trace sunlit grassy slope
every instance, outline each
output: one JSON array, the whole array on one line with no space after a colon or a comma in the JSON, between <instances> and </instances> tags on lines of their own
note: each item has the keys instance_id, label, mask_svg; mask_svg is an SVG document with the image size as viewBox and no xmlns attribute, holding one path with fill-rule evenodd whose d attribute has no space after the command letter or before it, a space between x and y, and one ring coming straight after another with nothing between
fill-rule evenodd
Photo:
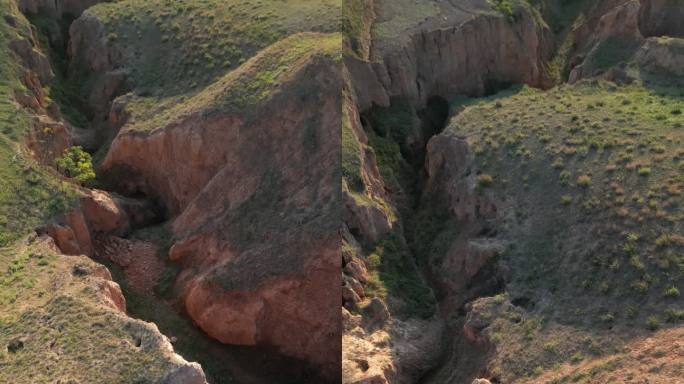
<instances>
[{"instance_id":1,"label":"sunlit grassy slope","mask_svg":"<svg viewBox=\"0 0 684 384\"><path fill-rule=\"evenodd\" d=\"M148 326L100 303L98 287L102 279L93 276L100 275L104 269L84 256L70 256L57 255L44 243L35 243L29 246L19 245L11 249L0 249L0 344L6 346L18 340L22 341L21 348L13 350L0 349L0 381L8 383L77 382L128 383L148 383L160 381L171 365L159 339Z\"/></svg>"},{"instance_id":2,"label":"sunlit grassy slope","mask_svg":"<svg viewBox=\"0 0 684 384\"><path fill-rule=\"evenodd\" d=\"M289 68L300 63L293 54L308 55L308 51L330 51L332 38L324 34L341 31L341 0L289 0L275 1L253 0L244 1L230 0L171 1L165 0L144 1L136 0L123 0L118 2L100 4L86 11L86 15L98 18L105 26L108 43L112 48L123 52L124 66L128 69L136 89L127 106L138 122L161 113L173 114L180 103L180 109L186 110L200 99L204 99L219 87L227 87L226 82L237 81L228 92L237 108L261 100ZM265 49L292 35L301 32L314 32L319 34L291 40L262 54L257 66L249 64L249 60ZM258 72L258 65L265 65L264 72ZM159 120L145 127L156 126ZM292 48L288 55L282 50ZM220 83L204 89L216 81ZM242 73L230 76L233 71Z\"/></svg>"},{"instance_id":3,"label":"sunlit grassy slope","mask_svg":"<svg viewBox=\"0 0 684 384\"><path fill-rule=\"evenodd\" d=\"M44 222L48 218L65 210L73 200L74 192L53 174L39 166L31 158L22 145L32 126L30 115L14 102L14 94L29 92L19 80L21 71L18 57L10 50L8 43L15 40L25 38L30 34L29 24L19 13L13 0L0 0L0 6L0 39L6 43L0 44L0 247L9 245L28 232L35 226ZM9 18L15 20L16 28L4 21Z\"/></svg>"},{"instance_id":4,"label":"sunlit grassy slope","mask_svg":"<svg viewBox=\"0 0 684 384\"><path fill-rule=\"evenodd\" d=\"M475 157L472 171L476 178L479 192L505 203L498 237L510 243L497 262L509 272L505 295L490 301L491 308L485 310L495 319L487 333L500 349L491 366L507 381L541 372L558 364L613 352L619 339L673 325L684 320L682 296L684 267L684 95L680 89L648 88L638 84L626 86L597 82L561 87L545 92L524 87L472 102L450 122L445 134L466 138ZM505 307L506 298L526 307L528 313ZM438 262L439 254L423 255L433 262Z\"/></svg>"},{"instance_id":5,"label":"sunlit grassy slope","mask_svg":"<svg viewBox=\"0 0 684 384\"><path fill-rule=\"evenodd\" d=\"M228 73L207 87L187 98L175 99L167 99L158 104L158 99L138 96L133 94L127 96L132 108L130 126L136 129L157 129L177 117L204 110L240 111L247 112L266 100L284 84L293 78L302 67L317 59L340 60L342 41L340 33L299 33L281 40L266 48L235 70Z\"/></svg>"}]
</instances>

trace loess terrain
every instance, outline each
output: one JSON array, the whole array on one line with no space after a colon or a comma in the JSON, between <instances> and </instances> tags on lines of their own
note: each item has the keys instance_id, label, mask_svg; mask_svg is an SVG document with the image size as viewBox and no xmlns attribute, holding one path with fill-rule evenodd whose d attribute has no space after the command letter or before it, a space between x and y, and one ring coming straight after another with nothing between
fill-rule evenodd
<instances>
[{"instance_id":1,"label":"loess terrain","mask_svg":"<svg viewBox=\"0 0 684 384\"><path fill-rule=\"evenodd\" d=\"M684 375L684 0L0 0L0 383L211 384L352 384L681 383Z\"/></svg>"},{"instance_id":2,"label":"loess terrain","mask_svg":"<svg viewBox=\"0 0 684 384\"><path fill-rule=\"evenodd\" d=\"M376 1L351 1L344 21L349 38L344 62L348 71L342 137L343 190L346 196L343 237L343 381L351 383L597 383L678 382L684 375L679 334L682 318L683 189L682 138L684 95L682 85L681 27L671 17L684 9L678 1Z\"/></svg>"},{"instance_id":3,"label":"loess terrain","mask_svg":"<svg viewBox=\"0 0 684 384\"><path fill-rule=\"evenodd\" d=\"M0 234L2 282L0 329L0 381L16 383L267 383L338 382L340 357L339 290L339 165L340 76L342 48L341 3L332 1L72 1L10 0L2 2L2 173Z\"/></svg>"}]
</instances>

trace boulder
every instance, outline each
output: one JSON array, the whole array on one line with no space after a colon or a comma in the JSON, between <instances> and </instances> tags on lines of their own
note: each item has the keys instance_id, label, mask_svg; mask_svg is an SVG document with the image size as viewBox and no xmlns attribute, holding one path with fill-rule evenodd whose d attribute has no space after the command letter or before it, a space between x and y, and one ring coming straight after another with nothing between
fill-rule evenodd
<instances>
[{"instance_id":1,"label":"boulder","mask_svg":"<svg viewBox=\"0 0 684 384\"><path fill-rule=\"evenodd\" d=\"M162 380L162 384L206 384L206 378L201 366L197 363L187 363L189 364L182 365L169 372L167 376Z\"/></svg>"},{"instance_id":2,"label":"boulder","mask_svg":"<svg viewBox=\"0 0 684 384\"><path fill-rule=\"evenodd\" d=\"M641 68L649 73L669 76L680 77L684 76L684 39L676 38L649 38L646 43L641 48L637 54L636 61Z\"/></svg>"},{"instance_id":3,"label":"boulder","mask_svg":"<svg viewBox=\"0 0 684 384\"><path fill-rule=\"evenodd\" d=\"M81 198L81 209L91 231L119 235L124 235L131 229L127 214L117 199L107 192L99 190L90 190L85 196Z\"/></svg>"}]
</instances>

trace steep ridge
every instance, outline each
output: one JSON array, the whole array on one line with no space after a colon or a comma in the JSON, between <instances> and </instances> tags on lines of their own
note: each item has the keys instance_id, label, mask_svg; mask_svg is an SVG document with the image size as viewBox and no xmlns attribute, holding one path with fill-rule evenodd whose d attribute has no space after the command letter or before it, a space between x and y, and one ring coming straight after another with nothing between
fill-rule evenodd
<instances>
[{"instance_id":1,"label":"steep ridge","mask_svg":"<svg viewBox=\"0 0 684 384\"><path fill-rule=\"evenodd\" d=\"M187 66L170 68L170 75L184 73L184 79L170 84L148 71L148 65L158 65L159 56L172 54L164 45L189 43L163 40L164 25L154 25L154 17L191 20L207 11L196 4L160 4L159 8L132 1L130 5L143 12L143 21L137 29L121 23L116 13L130 11L122 4L93 8L72 24L69 49L73 70L87 70L85 86L100 141L101 176L108 186L127 196L151 196L164 208L162 217L169 220L159 238L152 237L162 255L162 266L147 265L164 281L169 302L187 315L212 338L229 345L263 346L304 361L333 382L339 374L339 322L335 303L339 286L339 234L333 226L338 198L335 160L340 148L333 132L339 120L338 58L342 39L334 33L296 33L318 27L295 23L304 16L294 3L285 4L286 29L264 9L265 16L250 24L228 25L235 38L245 39L230 52L240 64L229 62L187 75ZM222 4L211 19L220 27L223 17L234 18L239 11L251 12L270 5ZM136 33L153 42L162 38L160 51L141 53ZM308 370L292 381L324 380ZM216 49L227 49L213 40L206 49L208 55L216 55ZM325 12L332 2L311 5L312 12ZM323 103L303 110L301 105L313 106L313 96ZM335 23L321 28L335 32ZM123 261L127 276L132 267Z\"/></svg>"},{"instance_id":2,"label":"steep ridge","mask_svg":"<svg viewBox=\"0 0 684 384\"><path fill-rule=\"evenodd\" d=\"M368 56L351 48L344 61L351 76L343 132L343 187L347 197L343 251L344 278L343 297L343 381L348 382L463 383L484 376L494 382L526 382L565 359L576 362L592 354L598 356L644 335L643 331L625 331L648 316L636 312L623 319L610 308L616 299L611 297L594 306L584 300L594 297L558 281L585 278L575 265L585 265L585 259L566 250L574 247L551 238L547 241L560 248L557 252L535 241L549 235L541 228L584 228L580 217L578 224L540 223L542 215L553 215L546 207L571 198L539 180L557 180L536 159L538 154L526 144L516 144L531 133L487 134L508 127L536 123L518 106L542 105L543 98L567 93L582 103L608 97L601 88L554 89L546 94L515 88L480 101L467 98L492 94L512 84L526 84L546 90L565 73L574 81L595 76L614 81L644 84L616 90L619 98L655 97L664 107L677 111L677 95L672 89L662 88L662 76L677 70L676 48L643 37L640 27L645 14L654 13L651 2L608 1L585 4L582 8L543 1L539 14L525 4L508 16L494 15L488 5L476 2L445 11L443 3L429 3L424 7L402 3L418 20L408 27L401 11L381 0L373 4L372 50ZM682 279L670 262L661 261L658 273L653 263L643 266L641 279L655 279L640 301L657 329L661 315L676 324L681 308L661 295L663 290L675 292ZM530 273L555 262L551 255L574 260L554 269L576 275L548 278L552 287L529 285ZM665 221L649 223L662 239L677 237L676 209L658 214ZM678 185L666 164L663 179L671 185L664 199L666 207L677 207ZM444 133L433 123L446 99L452 121ZM415 298L425 304L436 298L439 310L433 317L433 309L406 311L406 303ZM586 230L593 235L574 244L601 243L612 236L600 229ZM660 113L649 109L633 126L646 132L649 120ZM517 148L518 159L487 155L498 148ZM610 119L591 111L577 112L579 121ZM677 126L676 118L659 115L662 127ZM433 291L413 296L414 288L427 282ZM664 247L658 253L663 261L678 251ZM679 155L666 144L657 153L672 153L676 164ZM518 174L517 168L538 169L539 175ZM571 130L571 139L584 142L584 132ZM498 190L499 178L518 192ZM409 262L402 261L403 245L410 249ZM398 277L387 264L393 264L406 276ZM579 302L577 307L568 304L567 292ZM606 51L620 53L605 63ZM539 18L543 14L557 23L549 25ZM534 193L533 180L539 181L540 194ZM411 279L417 265L422 277ZM566 313L570 307L586 315ZM584 327L600 328L589 335ZM591 375L617 368L604 367ZM602 252L599 245L586 253ZM668 44L679 44L677 39L667 38ZM544 144L554 136L541 135ZM668 138L667 143L678 143L678 138ZM669 362L666 370L677 369Z\"/></svg>"},{"instance_id":3,"label":"steep ridge","mask_svg":"<svg viewBox=\"0 0 684 384\"><path fill-rule=\"evenodd\" d=\"M538 86L550 84L542 65L550 55L551 42L544 27L536 23L534 15L522 9L514 23L494 14L483 12L485 6L478 4L466 13L460 6L447 11L459 23L442 26L440 16L431 27L419 29L398 44L378 38L378 23L391 22L382 18L392 5L377 1L371 8L375 14L373 49L368 59L353 53L346 55L345 64L349 74L343 131L343 165L344 187L347 197L343 248L345 277L343 320L346 330L343 342L343 381L348 382L416 382L439 363L443 337L448 334L433 306L434 297L415 265L424 235L412 233L424 229L416 227L417 204L420 200L424 174L422 165L428 140L443 128L450 107L446 100L462 94L483 95L508 84L526 82ZM449 341L442 346L450 349Z\"/></svg>"},{"instance_id":4,"label":"steep ridge","mask_svg":"<svg viewBox=\"0 0 684 384\"><path fill-rule=\"evenodd\" d=\"M89 149L102 164L99 171L99 186L121 192L88 191L73 212L44 228L65 254L86 254L109 266L129 297L133 314L156 322L183 351L207 364L210 382L322 382L339 380L340 337L337 304L339 293L339 236L335 220L339 199L336 165L340 146L333 132L339 123L339 56L342 39L334 33L296 32L318 29L318 25L302 26L297 18L308 17L292 2L283 9L290 19L283 21L269 14L245 25L233 25L235 36L251 39L237 42L239 48L222 45L238 63L224 63L188 77L196 80L185 88L149 76L146 66L160 58L138 53L138 42L126 44L128 25L118 28L116 12L133 9L119 3L90 8L79 18L80 3L23 3L59 59L68 59L68 65L56 69L59 84L87 97L59 100L62 111L73 108L80 127L63 126L67 143L54 151L58 155L73 142ZM208 17L216 23L223 21L195 3L165 3L149 9L150 4L132 1L127 5L163 18ZM228 15L264 6L234 2ZM153 21L139 23L147 38L159 32ZM332 2L307 5L307 11L328 13ZM166 99L160 111L146 103L162 93ZM184 313L218 344L209 340L176 312ZM313 97L324 102L313 109L300 109ZM54 76L45 57L44 78ZM334 22L320 27L323 32L335 32ZM191 380L188 371L180 380ZM263 157L264 149L273 156Z\"/></svg>"},{"instance_id":5,"label":"steep ridge","mask_svg":"<svg viewBox=\"0 0 684 384\"><path fill-rule=\"evenodd\" d=\"M107 269L82 255L92 255L91 234L104 228L115 213L123 215L124 201L120 206L104 194L88 191L66 181L48 167L71 145L70 128L56 99L60 96L57 90L61 74L53 70L42 36L20 11L24 11L31 20L44 10L57 19L64 14L75 18L86 6L76 2L27 2L3 1L0 5L2 16L2 102L2 228L0 235L0 266L3 270L0 327L1 360L0 381L18 383L58 381L87 382L145 381L175 383L205 383L204 373L198 364L188 362L175 353L169 339L152 324L126 316L126 302L119 287ZM103 356L112 356L106 367L96 364ZM124 227L124 220L113 225Z\"/></svg>"}]
</instances>

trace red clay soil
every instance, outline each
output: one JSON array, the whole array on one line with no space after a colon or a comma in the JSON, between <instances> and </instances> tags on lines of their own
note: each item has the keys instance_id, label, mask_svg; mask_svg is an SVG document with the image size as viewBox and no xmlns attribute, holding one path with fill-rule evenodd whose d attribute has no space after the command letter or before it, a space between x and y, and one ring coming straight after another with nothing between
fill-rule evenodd
<instances>
[{"instance_id":1,"label":"red clay soil","mask_svg":"<svg viewBox=\"0 0 684 384\"><path fill-rule=\"evenodd\" d=\"M164 263L157 255L157 246L153 243L140 240L135 240L125 239L113 236L98 236L95 240L95 248L96 258L103 260L108 260L122 267L127 281L133 289L144 295L154 297L154 288L157 282L158 278L164 270Z\"/></svg>"}]
</instances>

